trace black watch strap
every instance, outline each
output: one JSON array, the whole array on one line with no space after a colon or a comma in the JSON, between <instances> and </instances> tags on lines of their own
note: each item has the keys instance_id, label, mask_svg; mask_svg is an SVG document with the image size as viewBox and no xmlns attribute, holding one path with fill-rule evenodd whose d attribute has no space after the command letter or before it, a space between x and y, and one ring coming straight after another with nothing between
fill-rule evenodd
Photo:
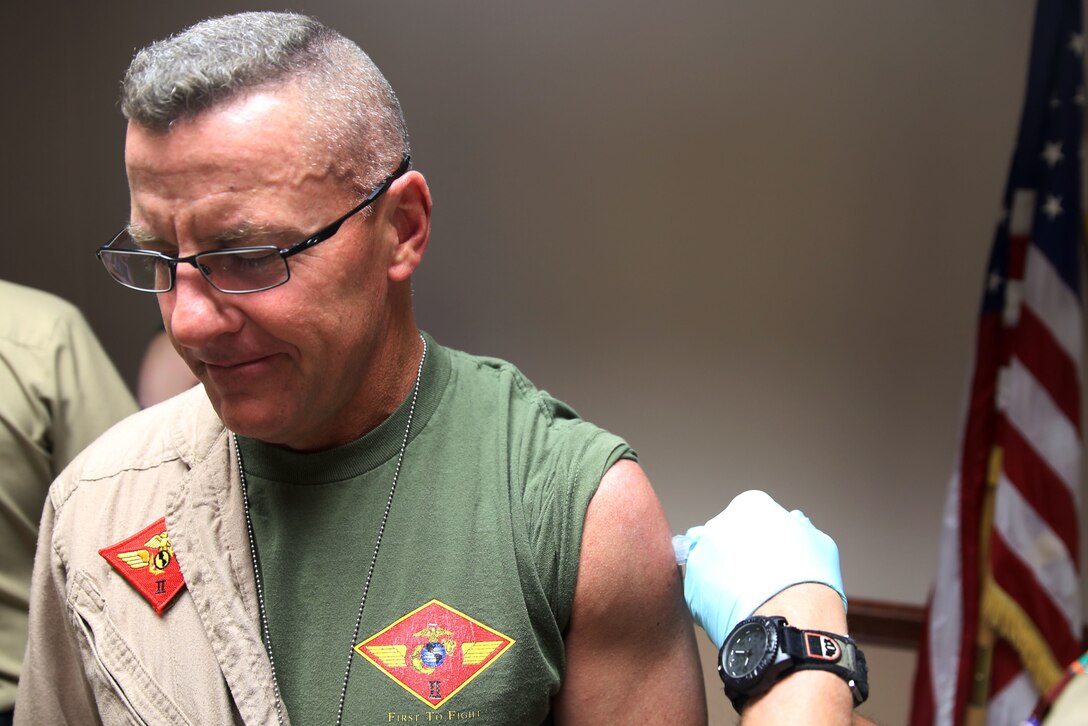
<instances>
[{"instance_id":1,"label":"black watch strap","mask_svg":"<svg viewBox=\"0 0 1088 726\"><path fill-rule=\"evenodd\" d=\"M791 673L802 670L824 670L835 674L846 682L851 692L855 708L868 698L867 666L864 655L853 639L846 636L819 630L804 630L790 626L784 617L778 616L765 618L755 616L740 623L734 631L752 620L761 620L767 623L773 623L777 636L774 648L778 654L758 682L745 685L728 678L719 665L719 670L725 685L725 692L739 714L749 700L766 692L780 679ZM730 641L728 637L719 654L719 662Z\"/></svg>"},{"instance_id":2,"label":"black watch strap","mask_svg":"<svg viewBox=\"0 0 1088 726\"><path fill-rule=\"evenodd\" d=\"M793 664L789 672L804 670L825 670L839 675L850 687L855 708L868 698L867 665L863 653L854 640L846 636L819 630L804 630L786 625L780 629L782 650L792 658Z\"/></svg>"}]
</instances>

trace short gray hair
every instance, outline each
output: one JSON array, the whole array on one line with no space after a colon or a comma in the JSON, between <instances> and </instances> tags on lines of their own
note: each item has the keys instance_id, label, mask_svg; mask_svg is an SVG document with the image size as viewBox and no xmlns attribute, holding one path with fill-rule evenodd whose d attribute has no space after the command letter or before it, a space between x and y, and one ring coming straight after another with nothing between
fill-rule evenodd
<instances>
[{"instance_id":1,"label":"short gray hair","mask_svg":"<svg viewBox=\"0 0 1088 726\"><path fill-rule=\"evenodd\" d=\"M400 104L389 83L368 56L356 44L312 17L291 13L251 12L204 20L171 37L152 43L136 53L122 81L121 108L128 121L151 130L166 132L175 121L196 116L249 90L298 84L308 102L312 140L330 155L335 171L362 193L390 173L409 152L408 136Z\"/></svg>"}]
</instances>

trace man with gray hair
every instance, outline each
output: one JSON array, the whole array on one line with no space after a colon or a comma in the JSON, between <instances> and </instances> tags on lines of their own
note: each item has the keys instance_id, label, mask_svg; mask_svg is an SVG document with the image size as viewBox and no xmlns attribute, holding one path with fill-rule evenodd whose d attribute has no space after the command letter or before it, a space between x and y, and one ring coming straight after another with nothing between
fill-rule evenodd
<instances>
[{"instance_id":1,"label":"man with gray hair","mask_svg":"<svg viewBox=\"0 0 1088 726\"><path fill-rule=\"evenodd\" d=\"M19 723L377 723L464 720L486 723L584 722L592 719L701 722L707 717L694 640L662 510L630 447L530 384L511 364L447 349L415 327L410 282L428 244L432 200L425 180L410 164L407 134L397 98L369 58L351 42L307 16L254 12L203 22L137 53L122 84L131 221L97 255L120 284L156 295L169 339L203 385L122 421L79 457L52 486L42 524L32 592L30 639L15 715Z\"/></svg>"},{"instance_id":2,"label":"man with gray hair","mask_svg":"<svg viewBox=\"0 0 1088 726\"><path fill-rule=\"evenodd\" d=\"M137 53L122 84L131 220L97 255L120 285L156 295L168 338L202 384L114 426L67 468L49 490L36 554L27 653L17 695L16 723L391 723L471 720L478 723L705 722L706 708L694 637L663 512L630 446L532 385L509 363L450 350L416 328L410 280L429 243L431 199L425 177L411 168L406 129L398 101L385 79L359 47L311 18L287 13L248 13L203 22ZM745 707L745 722L850 721L851 693L836 675L810 671L790 675ZM788 616L794 625L845 631L845 613L836 591L805 575L766 589L733 582L762 614ZM737 550L753 569L768 567L760 552ZM712 594L699 612L705 617L716 605Z\"/></svg>"}]
</instances>

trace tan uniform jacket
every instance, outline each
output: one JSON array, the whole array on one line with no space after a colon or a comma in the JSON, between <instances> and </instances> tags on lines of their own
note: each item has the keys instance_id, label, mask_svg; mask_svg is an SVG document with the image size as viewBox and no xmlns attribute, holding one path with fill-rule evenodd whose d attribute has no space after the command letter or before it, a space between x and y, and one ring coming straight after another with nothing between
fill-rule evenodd
<instances>
[{"instance_id":1,"label":"tan uniform jacket","mask_svg":"<svg viewBox=\"0 0 1088 726\"><path fill-rule=\"evenodd\" d=\"M29 645L16 707L16 724L91 723L212 724L267 724L276 722L271 671L258 629L258 610L236 460L229 436L209 404L201 386L119 423L73 462L51 487L42 523L33 584ZM98 552L137 533L163 516L177 562L183 563L184 588L161 616Z\"/></svg>"}]
</instances>

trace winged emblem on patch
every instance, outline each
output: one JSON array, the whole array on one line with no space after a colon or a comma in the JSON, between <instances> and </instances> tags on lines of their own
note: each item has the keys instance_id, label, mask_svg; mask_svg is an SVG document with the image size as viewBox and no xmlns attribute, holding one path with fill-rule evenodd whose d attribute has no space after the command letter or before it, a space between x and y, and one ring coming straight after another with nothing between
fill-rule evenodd
<instances>
[{"instance_id":1,"label":"winged emblem on patch","mask_svg":"<svg viewBox=\"0 0 1088 726\"><path fill-rule=\"evenodd\" d=\"M135 569L148 568L151 574L156 575L163 573L173 558L173 552L167 532L163 531L150 539L145 543L145 547L157 549L153 556L148 549L142 549L118 553L117 557L131 568Z\"/></svg>"},{"instance_id":2,"label":"winged emblem on patch","mask_svg":"<svg viewBox=\"0 0 1088 726\"><path fill-rule=\"evenodd\" d=\"M161 518L139 532L112 545L99 550L99 554L130 584L150 602L156 612L161 615L169 604L185 585L184 579L166 528L165 518Z\"/></svg>"},{"instance_id":3,"label":"winged emblem on patch","mask_svg":"<svg viewBox=\"0 0 1088 726\"><path fill-rule=\"evenodd\" d=\"M147 550L134 550L130 552L118 552L119 560L135 570L146 566L152 575L162 575L174 557L174 549L170 545L170 538L166 532L161 532L146 542L145 546L159 550L153 555Z\"/></svg>"}]
</instances>

